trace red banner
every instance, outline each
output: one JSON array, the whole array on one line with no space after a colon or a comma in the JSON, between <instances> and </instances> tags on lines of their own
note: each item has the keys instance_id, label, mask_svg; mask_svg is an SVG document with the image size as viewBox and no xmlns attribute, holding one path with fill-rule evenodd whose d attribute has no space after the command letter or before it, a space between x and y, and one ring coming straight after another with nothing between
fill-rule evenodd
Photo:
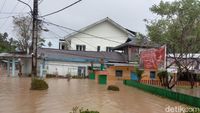
<instances>
[{"instance_id":1,"label":"red banner","mask_svg":"<svg viewBox=\"0 0 200 113\"><path fill-rule=\"evenodd\" d=\"M140 66L144 67L144 69L153 69L164 68L165 62L165 55L166 57L165 53L166 55L165 50L165 46L160 47L162 48L156 49L150 49L142 51L141 50L140 57Z\"/></svg>"}]
</instances>

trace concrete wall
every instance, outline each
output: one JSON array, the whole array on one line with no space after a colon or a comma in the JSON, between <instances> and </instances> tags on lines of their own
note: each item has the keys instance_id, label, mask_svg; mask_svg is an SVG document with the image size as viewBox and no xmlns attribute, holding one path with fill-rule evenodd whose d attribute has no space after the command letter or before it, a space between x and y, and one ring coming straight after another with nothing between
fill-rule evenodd
<instances>
[{"instance_id":1,"label":"concrete wall","mask_svg":"<svg viewBox=\"0 0 200 113\"><path fill-rule=\"evenodd\" d=\"M31 70L32 66L31 57L30 59L24 58L22 60L21 58L22 68L22 75L27 75L31 74Z\"/></svg>"},{"instance_id":2,"label":"concrete wall","mask_svg":"<svg viewBox=\"0 0 200 113\"><path fill-rule=\"evenodd\" d=\"M96 71L95 74L95 79L98 84L98 75L101 75L105 73L107 76L107 84L114 84L119 80L130 80L131 78L131 72L133 72L134 68L135 67L129 66L110 66L110 67L103 71ZM122 77L116 77L116 70L122 70L123 72L123 73Z\"/></svg>"},{"instance_id":3,"label":"concrete wall","mask_svg":"<svg viewBox=\"0 0 200 113\"><path fill-rule=\"evenodd\" d=\"M88 29L89 30L84 31L84 33L93 34L93 35L105 38L105 39L100 38L96 38L93 36L91 36L79 33L72 37L68 37L71 38L71 50L76 50L76 46L77 44L82 45L86 45L86 51L97 51L97 46L100 46L100 51L106 51L106 47L114 47L118 45L120 45L120 43L113 42L115 41L119 42L123 43L127 40L128 36L128 34L122 31L108 22L104 22L102 23L97 25L92 28ZM114 40L114 41L107 41L109 40ZM104 40L107 39L109 39L108 40Z\"/></svg>"},{"instance_id":4,"label":"concrete wall","mask_svg":"<svg viewBox=\"0 0 200 113\"><path fill-rule=\"evenodd\" d=\"M159 77L157 76L158 70L151 69L147 69L143 71L145 72L142 74L142 76L141 80L159 80ZM156 74L155 79L151 79L150 77L150 73L151 71L155 71Z\"/></svg>"},{"instance_id":5,"label":"concrete wall","mask_svg":"<svg viewBox=\"0 0 200 113\"><path fill-rule=\"evenodd\" d=\"M60 76L66 76L66 74L71 74L71 76L77 76L78 74L78 67L82 67L85 68L85 73L84 73L86 77L88 74L88 66L91 66L91 64L89 63L72 62L67 62L51 61L46 61L46 64L47 74L58 74ZM94 64L94 66L99 65L101 64Z\"/></svg>"}]
</instances>

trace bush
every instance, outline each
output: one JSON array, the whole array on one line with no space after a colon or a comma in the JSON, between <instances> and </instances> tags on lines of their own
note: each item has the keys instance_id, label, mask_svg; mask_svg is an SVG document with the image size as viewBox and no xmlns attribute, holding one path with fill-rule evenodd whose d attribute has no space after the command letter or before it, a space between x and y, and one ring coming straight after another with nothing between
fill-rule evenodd
<instances>
[{"instance_id":1,"label":"bush","mask_svg":"<svg viewBox=\"0 0 200 113\"><path fill-rule=\"evenodd\" d=\"M46 77L49 78L56 77L56 75L54 74L46 74Z\"/></svg>"},{"instance_id":2,"label":"bush","mask_svg":"<svg viewBox=\"0 0 200 113\"><path fill-rule=\"evenodd\" d=\"M80 111L80 113L100 113L97 111L89 111L88 109L84 111Z\"/></svg>"},{"instance_id":3,"label":"bush","mask_svg":"<svg viewBox=\"0 0 200 113\"><path fill-rule=\"evenodd\" d=\"M43 80L37 78L33 78L31 84L31 88L29 89L34 90L44 90L48 89L48 84Z\"/></svg>"},{"instance_id":4,"label":"bush","mask_svg":"<svg viewBox=\"0 0 200 113\"><path fill-rule=\"evenodd\" d=\"M144 71L145 70L142 70L137 67L135 67L135 72L138 78L138 82L139 81L142 79L142 75Z\"/></svg>"},{"instance_id":5,"label":"bush","mask_svg":"<svg viewBox=\"0 0 200 113\"><path fill-rule=\"evenodd\" d=\"M118 91L119 91L119 87L114 85L109 85L107 88L107 90Z\"/></svg>"},{"instance_id":6,"label":"bush","mask_svg":"<svg viewBox=\"0 0 200 113\"><path fill-rule=\"evenodd\" d=\"M84 79L89 77L83 76L72 76L73 79Z\"/></svg>"},{"instance_id":7,"label":"bush","mask_svg":"<svg viewBox=\"0 0 200 113\"><path fill-rule=\"evenodd\" d=\"M83 107L80 108L77 106L72 108L72 112L69 113L100 113L97 111L91 111L87 109L88 110L83 110Z\"/></svg>"}]
</instances>

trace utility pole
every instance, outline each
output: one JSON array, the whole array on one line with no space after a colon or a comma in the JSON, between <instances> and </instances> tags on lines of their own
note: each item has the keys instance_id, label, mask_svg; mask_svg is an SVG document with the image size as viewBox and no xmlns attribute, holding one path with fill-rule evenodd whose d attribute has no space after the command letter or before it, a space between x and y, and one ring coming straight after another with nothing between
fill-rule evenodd
<instances>
[{"instance_id":1,"label":"utility pole","mask_svg":"<svg viewBox=\"0 0 200 113\"><path fill-rule=\"evenodd\" d=\"M33 9L32 16L33 20L32 29L32 77L37 75L37 46L38 32L38 0L34 0L33 3Z\"/></svg>"}]
</instances>

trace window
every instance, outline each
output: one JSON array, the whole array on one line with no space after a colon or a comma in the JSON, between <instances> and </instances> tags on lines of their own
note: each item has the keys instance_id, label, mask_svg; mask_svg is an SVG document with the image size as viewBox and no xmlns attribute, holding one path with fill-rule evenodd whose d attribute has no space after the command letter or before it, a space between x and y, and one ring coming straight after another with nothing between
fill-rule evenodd
<instances>
[{"instance_id":1,"label":"window","mask_svg":"<svg viewBox=\"0 0 200 113\"><path fill-rule=\"evenodd\" d=\"M100 49L100 46L97 46L97 50L99 53Z\"/></svg>"},{"instance_id":2,"label":"window","mask_svg":"<svg viewBox=\"0 0 200 113\"><path fill-rule=\"evenodd\" d=\"M150 77L151 79L155 79L155 71L150 71Z\"/></svg>"},{"instance_id":3,"label":"window","mask_svg":"<svg viewBox=\"0 0 200 113\"><path fill-rule=\"evenodd\" d=\"M85 51L86 47L85 45L76 45L76 50L79 51Z\"/></svg>"},{"instance_id":4,"label":"window","mask_svg":"<svg viewBox=\"0 0 200 113\"><path fill-rule=\"evenodd\" d=\"M123 73L123 71L121 70L116 70L116 74L115 72L116 77L122 77Z\"/></svg>"},{"instance_id":5,"label":"window","mask_svg":"<svg viewBox=\"0 0 200 113\"><path fill-rule=\"evenodd\" d=\"M64 50L65 48L65 46L63 45L61 45L61 49Z\"/></svg>"},{"instance_id":6,"label":"window","mask_svg":"<svg viewBox=\"0 0 200 113\"><path fill-rule=\"evenodd\" d=\"M106 47L106 52L112 52L112 47Z\"/></svg>"}]
</instances>

